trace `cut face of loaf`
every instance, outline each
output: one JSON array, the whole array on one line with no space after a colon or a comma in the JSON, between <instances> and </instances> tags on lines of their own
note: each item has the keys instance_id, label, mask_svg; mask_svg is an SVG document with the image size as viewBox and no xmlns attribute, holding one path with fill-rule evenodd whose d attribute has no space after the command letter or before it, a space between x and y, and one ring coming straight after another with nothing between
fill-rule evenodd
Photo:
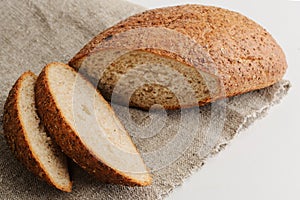
<instances>
[{"instance_id":1,"label":"cut face of loaf","mask_svg":"<svg viewBox=\"0 0 300 200\"><path fill-rule=\"evenodd\" d=\"M36 88L36 93L37 107L40 115L44 122L46 127L61 147L64 152L85 170L102 181L108 183L122 184L132 186L145 186L151 184L151 177L140 155L132 142L130 137L123 126L117 118L109 104L104 99L91 84L81 77L75 70L68 66L60 63L51 63L44 68L37 81Z\"/></svg>"},{"instance_id":2,"label":"cut face of loaf","mask_svg":"<svg viewBox=\"0 0 300 200\"><path fill-rule=\"evenodd\" d=\"M159 105L169 109L185 106L186 107L198 104L204 105L214 95L219 94L220 90L218 79L216 77L204 72L198 71L195 68L187 66L185 64L169 58L142 51L131 51L119 57L104 70L99 82L99 89L105 96L110 97L112 101L121 104L125 104L136 107L140 107L142 103L142 108L147 109L155 105ZM102 51L100 55L96 57L103 57L104 53ZM186 92L182 96L182 91Z\"/></svg>"},{"instance_id":3,"label":"cut face of loaf","mask_svg":"<svg viewBox=\"0 0 300 200\"><path fill-rule=\"evenodd\" d=\"M144 109L148 109L155 104L159 104L168 109L201 105L223 98L270 86L282 79L287 67L285 56L281 48L268 32L258 24L239 13L216 7L196 5L184 5L172 7L162 8L147 11L129 18L123 21L101 33L89 42L68 64L95 81L99 81L99 89L107 99L116 102ZM149 74L155 77L149 79Z\"/></svg>"},{"instance_id":4,"label":"cut face of loaf","mask_svg":"<svg viewBox=\"0 0 300 200\"><path fill-rule=\"evenodd\" d=\"M18 80L13 87L5 104L4 121L3 120L4 133L8 143L16 157L32 172L43 180L63 191L67 192L71 191L72 184L69 176L66 156L62 153L60 148L52 140L47 134L36 112L35 101L34 87L37 77L32 72L25 72Z\"/></svg>"}]
</instances>

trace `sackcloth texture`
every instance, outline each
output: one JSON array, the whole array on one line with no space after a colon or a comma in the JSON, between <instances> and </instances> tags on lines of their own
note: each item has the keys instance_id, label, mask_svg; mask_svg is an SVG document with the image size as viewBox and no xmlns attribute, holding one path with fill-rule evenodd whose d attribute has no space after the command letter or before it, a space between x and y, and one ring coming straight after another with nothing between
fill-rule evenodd
<instances>
[{"instance_id":1,"label":"sackcloth texture","mask_svg":"<svg viewBox=\"0 0 300 200\"><path fill-rule=\"evenodd\" d=\"M69 194L61 192L40 181L25 169L14 157L8 147L3 136L2 119L0 126L0 199L67 199L71 200L86 199L163 199L176 187L180 186L192 173L200 169L208 158L219 152L241 131L266 114L270 107L279 102L287 93L291 83L283 80L273 86L260 90L241 95L199 108L173 111L154 111L146 112L121 106L113 105L116 112L131 135L133 140L153 174L153 185L144 188L102 184L86 173L73 163L71 167L72 178L74 182L73 191ZM81 0L34 0L0 0L0 7L1 12L0 19L1 26L0 31L0 112L2 117L4 103L13 84L23 72L30 70L37 74L49 62L58 61L67 63L87 42L100 32L131 15L145 10L145 8L120 0L91 0L87 1Z\"/></svg>"}]
</instances>

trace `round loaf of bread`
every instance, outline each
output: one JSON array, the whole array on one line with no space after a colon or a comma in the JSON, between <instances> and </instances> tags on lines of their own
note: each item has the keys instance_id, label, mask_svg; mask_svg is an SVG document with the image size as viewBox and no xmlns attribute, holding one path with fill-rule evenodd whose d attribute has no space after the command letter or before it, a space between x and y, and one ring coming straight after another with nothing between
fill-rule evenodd
<instances>
[{"instance_id":1,"label":"round loaf of bread","mask_svg":"<svg viewBox=\"0 0 300 200\"><path fill-rule=\"evenodd\" d=\"M155 9L130 17L101 33L89 42L69 63L74 68L88 76L94 81L98 81L99 89L106 99L144 109L149 109L154 105L159 104L167 109L176 109L204 104L223 98L267 87L282 79L287 67L285 56L281 48L270 34L258 24L239 13L216 7L196 5L179 6Z\"/></svg>"}]
</instances>

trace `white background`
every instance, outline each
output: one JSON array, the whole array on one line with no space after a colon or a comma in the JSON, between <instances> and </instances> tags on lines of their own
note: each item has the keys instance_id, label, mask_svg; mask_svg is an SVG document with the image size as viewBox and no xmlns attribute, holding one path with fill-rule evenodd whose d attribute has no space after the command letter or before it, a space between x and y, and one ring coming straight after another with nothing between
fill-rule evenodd
<instances>
[{"instance_id":1,"label":"white background","mask_svg":"<svg viewBox=\"0 0 300 200\"><path fill-rule=\"evenodd\" d=\"M192 1L166 0L129 0L149 8L161 7L171 5L194 3L208 5L213 5L237 11L249 17L260 24L268 30L283 48L286 54L289 66L285 79L292 81L292 87L287 97L285 97L281 103L271 109L268 116L257 122L250 128L237 137L226 149L215 157L208 160L207 164L184 183L183 186L175 190L168 199L172 200L191 199L218 200L300 200L300 122L299 118L300 104L300 1L276 0L271 1L261 0L253 0L243 1L239 0L221 1L196 0Z\"/></svg>"}]
</instances>

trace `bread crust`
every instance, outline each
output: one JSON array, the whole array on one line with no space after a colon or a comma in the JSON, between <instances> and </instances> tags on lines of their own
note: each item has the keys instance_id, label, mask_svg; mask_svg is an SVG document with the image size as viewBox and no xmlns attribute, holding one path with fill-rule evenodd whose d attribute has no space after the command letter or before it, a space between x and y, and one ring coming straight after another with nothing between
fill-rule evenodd
<instances>
[{"instance_id":1,"label":"bread crust","mask_svg":"<svg viewBox=\"0 0 300 200\"><path fill-rule=\"evenodd\" d=\"M85 145L80 139L70 124L68 123L56 102L52 94L51 89L49 86L47 77L48 69L53 65L63 65L71 70L76 71L67 65L60 63L49 63L43 70L39 76L37 82L35 89L36 98L36 102L39 115L44 122L45 126L57 143L62 149L64 153L70 157L76 163L80 166L86 171L104 183L109 183L120 184L130 186L147 186L152 182L151 177L148 181L142 182L137 182L137 181L125 176L119 172L107 166L104 162L99 160Z\"/></svg>"},{"instance_id":2,"label":"bread crust","mask_svg":"<svg viewBox=\"0 0 300 200\"><path fill-rule=\"evenodd\" d=\"M20 162L26 166L26 168L42 180L55 187L65 192L71 192L72 183L66 187L56 184L51 178L47 172L40 163L38 158L28 144L28 140L26 131L24 128L23 122L21 119L21 114L18 105L20 90L22 82L29 76L38 77L33 73L29 71L23 74L16 82L10 92L6 101L4 108L4 114L3 123L4 135L9 146L15 156Z\"/></svg>"},{"instance_id":3,"label":"bread crust","mask_svg":"<svg viewBox=\"0 0 300 200\"><path fill-rule=\"evenodd\" d=\"M238 13L224 9L211 6L193 5L184 5L151 10L132 16L99 34L86 45L70 60L69 65L78 70L83 62L90 56L99 51L109 47L109 40L122 33L139 28L164 28L175 31L192 39L203 48L213 61L214 65L209 68L204 64L197 60L190 60L184 55L165 50L153 48L146 48L142 45L140 50L171 58L190 66L219 77L223 92L208 99L203 102L199 101L198 105L181 105L186 108L200 105L201 106L221 98L229 97L270 86L282 79L287 69L287 62L283 51L272 36L262 27L250 19ZM131 38L120 40L120 47L127 49L133 49L135 43L142 42ZM177 105L170 105L164 107L171 110L181 108ZM148 110L142 103L133 106ZM98 46L105 41L107 44L104 48ZM167 43L163 45L172 48L172 44ZM111 98L106 96L107 100Z\"/></svg>"}]
</instances>

